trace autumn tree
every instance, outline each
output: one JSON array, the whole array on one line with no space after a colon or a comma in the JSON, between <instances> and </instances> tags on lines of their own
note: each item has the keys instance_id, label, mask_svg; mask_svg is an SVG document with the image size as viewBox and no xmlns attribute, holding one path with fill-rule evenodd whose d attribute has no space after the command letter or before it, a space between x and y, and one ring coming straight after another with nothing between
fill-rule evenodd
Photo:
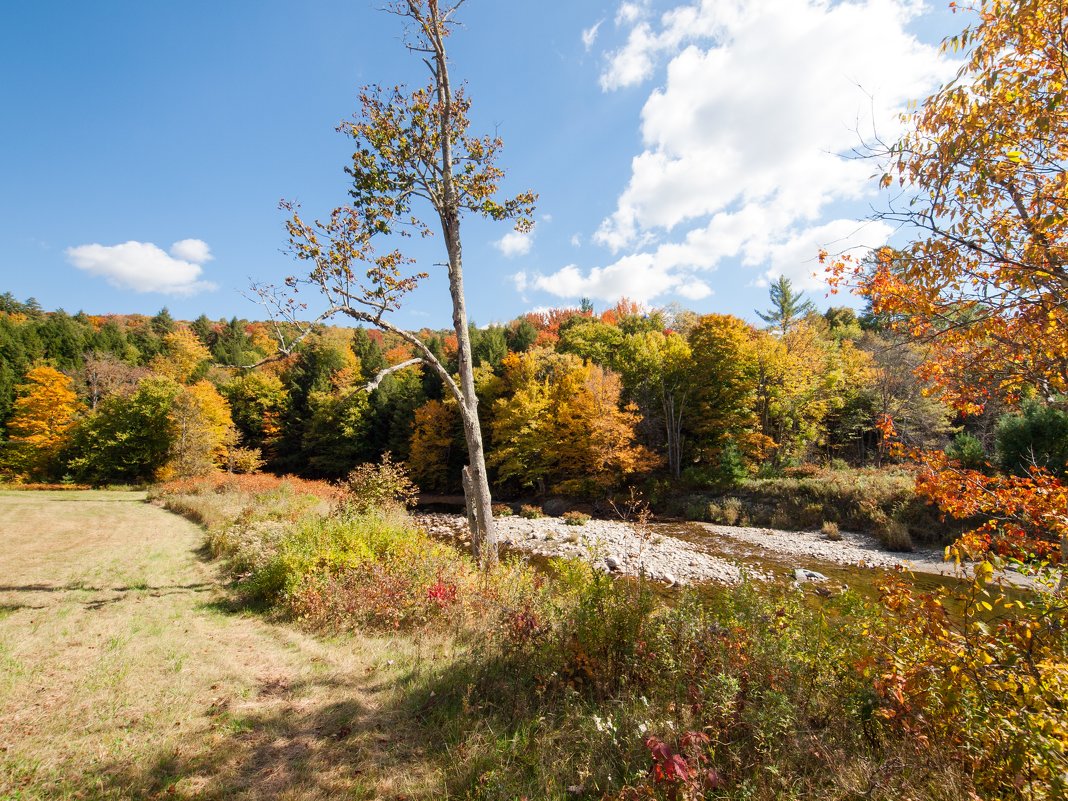
<instances>
[{"instance_id":1,"label":"autumn tree","mask_svg":"<svg viewBox=\"0 0 1068 801\"><path fill-rule=\"evenodd\" d=\"M169 377L180 383L188 383L198 376L199 372L211 361L211 353L190 328L177 328L163 336L162 351L150 361L149 368L157 374Z\"/></svg>"},{"instance_id":2,"label":"autumn tree","mask_svg":"<svg viewBox=\"0 0 1068 801\"><path fill-rule=\"evenodd\" d=\"M690 332L689 341L694 367L693 389L695 412L690 428L695 437L695 456L704 469L716 473L721 465L739 451L756 459L763 457L763 443L753 436L758 433L759 419L755 411L759 364L754 343L754 330L741 319L726 315L707 315L700 318Z\"/></svg>"},{"instance_id":3,"label":"autumn tree","mask_svg":"<svg viewBox=\"0 0 1068 801\"><path fill-rule=\"evenodd\" d=\"M843 259L831 266L835 280L854 284L872 300L872 308L929 345L929 354L918 370L961 412L977 412L992 396L1013 402L1033 388L1041 397L1059 402L1068 390L1068 150L1068 85L1068 18L1061 0L981 0L975 9L975 23L945 43L948 49L965 54L957 77L923 102L909 120L904 137L889 149L883 184L902 186L903 202L882 215L910 230L915 240L899 255L884 250L873 270ZM1039 472L1010 481L961 471L934 455L926 461L921 483L947 510L988 514L994 529L1010 524L1062 538L1062 552L1068 544L1068 513L1058 479Z\"/></svg>"},{"instance_id":4,"label":"autumn tree","mask_svg":"<svg viewBox=\"0 0 1068 801\"><path fill-rule=\"evenodd\" d=\"M422 489L437 492L445 492L452 488L453 475L452 466L456 454L463 446L462 428L455 402L451 398L446 400L430 400L416 410L408 460L409 473Z\"/></svg>"},{"instance_id":5,"label":"autumn tree","mask_svg":"<svg viewBox=\"0 0 1068 801\"><path fill-rule=\"evenodd\" d=\"M622 386L618 374L570 354L559 354L547 349L535 349L523 354L511 354L503 361L503 392L493 405L493 449L489 462L497 468L499 479L539 490L591 496L602 494L620 484L629 476L650 470L658 463L654 455L636 442L635 430L639 417L636 406L621 403Z\"/></svg>"},{"instance_id":6,"label":"autumn tree","mask_svg":"<svg viewBox=\"0 0 1068 801\"><path fill-rule=\"evenodd\" d=\"M227 463L228 450L236 445L233 422L228 402L209 381L201 381L187 387L183 387L173 400L169 412L171 427L171 444L169 457L161 477L188 477L207 474Z\"/></svg>"},{"instance_id":7,"label":"autumn tree","mask_svg":"<svg viewBox=\"0 0 1068 801\"><path fill-rule=\"evenodd\" d=\"M43 477L75 422L77 415L82 408L70 377L51 367L40 366L30 370L26 375L23 383L16 387L17 396L13 406L13 412L7 427L14 453L7 459L16 470L32 477Z\"/></svg>"},{"instance_id":8,"label":"autumn tree","mask_svg":"<svg viewBox=\"0 0 1068 801\"><path fill-rule=\"evenodd\" d=\"M477 558L487 568L497 564L497 549L473 375L473 363L464 290L461 223L465 214L472 213L496 220L514 220L517 230L529 231L535 196L529 192L507 200L497 197L503 171L495 164L502 145L500 138L470 134L468 118L471 102L464 90L453 85L446 45L462 0L410 0L390 4L387 8L406 22L407 48L422 57L430 72L430 84L418 88L366 86L360 93L360 112L338 129L353 140L354 160L345 170L351 179L349 204L337 208L323 221L307 222L293 204L284 206L293 213L287 227L294 256L312 266L308 276L286 280L290 289L307 283L320 291L329 304L322 317L340 314L396 334L408 342L416 354L411 361L420 361L436 372L457 403L463 423L468 454L467 495L475 524L471 542ZM429 236L436 227L443 239L458 356L458 378L454 378L425 342L387 320L427 273L414 269L412 258L395 246L394 236ZM278 312L295 320L301 308L291 296L283 299L275 291L261 287L261 294ZM419 215L426 208L435 226Z\"/></svg>"},{"instance_id":9,"label":"autumn tree","mask_svg":"<svg viewBox=\"0 0 1068 801\"><path fill-rule=\"evenodd\" d=\"M654 423L658 422L662 432L668 467L672 475L677 479L681 475L686 426L692 413L695 379L691 348L683 337L673 332L666 333L656 330L635 333L624 337L612 363L621 376L628 393L643 411L645 419Z\"/></svg>"}]
</instances>

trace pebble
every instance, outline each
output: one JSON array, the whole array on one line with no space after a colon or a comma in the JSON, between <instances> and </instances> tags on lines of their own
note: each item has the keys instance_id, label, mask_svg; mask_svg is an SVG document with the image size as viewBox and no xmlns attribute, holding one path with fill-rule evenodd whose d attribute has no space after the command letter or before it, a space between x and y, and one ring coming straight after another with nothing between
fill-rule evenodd
<instances>
[{"instance_id":1,"label":"pebble","mask_svg":"<svg viewBox=\"0 0 1068 801\"><path fill-rule=\"evenodd\" d=\"M503 545L541 556L565 556L583 558L599 569L615 574L637 576L643 572L649 578L672 586L703 582L734 584L742 580L738 564L705 552L697 544L665 535L651 536L649 531L623 521L592 520L581 527L569 527L565 532L563 521L553 518L529 519L514 516L495 518L499 542ZM432 536L456 538L465 536L467 523L465 516L440 513L418 513L413 516ZM747 567L748 577L759 579L768 577Z\"/></svg>"}]
</instances>

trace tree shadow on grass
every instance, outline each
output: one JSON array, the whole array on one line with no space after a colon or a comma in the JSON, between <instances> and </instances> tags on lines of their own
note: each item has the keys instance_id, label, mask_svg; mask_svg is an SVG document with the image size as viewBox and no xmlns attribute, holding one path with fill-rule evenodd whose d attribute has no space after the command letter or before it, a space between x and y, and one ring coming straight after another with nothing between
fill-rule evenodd
<instances>
[{"instance_id":1,"label":"tree shadow on grass","mask_svg":"<svg viewBox=\"0 0 1068 801\"><path fill-rule=\"evenodd\" d=\"M361 687L353 682L327 677L292 684L276 678L262 681L255 700L217 698L182 736L173 739L153 756L137 763L104 765L83 778L86 785L100 787L98 798L256 799L401 798L412 797L402 790L391 796L388 783L383 787L382 766L403 764L417 758L411 751L409 739L397 736L391 710L381 711L368 707L361 699Z\"/></svg>"}]
</instances>

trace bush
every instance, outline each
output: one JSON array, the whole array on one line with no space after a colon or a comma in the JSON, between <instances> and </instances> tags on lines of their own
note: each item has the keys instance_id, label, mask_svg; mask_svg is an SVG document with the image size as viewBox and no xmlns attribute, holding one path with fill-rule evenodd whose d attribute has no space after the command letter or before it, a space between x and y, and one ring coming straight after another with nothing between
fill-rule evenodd
<instances>
[{"instance_id":1,"label":"bush","mask_svg":"<svg viewBox=\"0 0 1068 801\"><path fill-rule=\"evenodd\" d=\"M1018 415L1005 415L999 420L996 431L998 458L1003 471L1024 475L1029 467L1035 466L1043 468L1062 476L1068 473L1068 413L1057 408L1034 401L1026 402Z\"/></svg>"},{"instance_id":2,"label":"bush","mask_svg":"<svg viewBox=\"0 0 1068 801\"><path fill-rule=\"evenodd\" d=\"M519 516L526 519L536 519L544 517L542 510L537 506L525 504L520 507Z\"/></svg>"},{"instance_id":3,"label":"bush","mask_svg":"<svg viewBox=\"0 0 1068 801\"><path fill-rule=\"evenodd\" d=\"M700 500L688 500L682 506L682 515L686 520L695 521L708 521L713 519L708 512L708 504Z\"/></svg>"},{"instance_id":4,"label":"bush","mask_svg":"<svg viewBox=\"0 0 1068 801\"><path fill-rule=\"evenodd\" d=\"M500 503L496 503L492 505L492 514L497 517L508 517L514 514L513 509L508 504Z\"/></svg>"},{"instance_id":5,"label":"bush","mask_svg":"<svg viewBox=\"0 0 1068 801\"><path fill-rule=\"evenodd\" d=\"M838 524L830 521L826 521L822 524L821 533L824 538L830 541L838 541L842 540L842 536Z\"/></svg>"},{"instance_id":6,"label":"bush","mask_svg":"<svg viewBox=\"0 0 1068 801\"><path fill-rule=\"evenodd\" d=\"M259 448L235 447L229 449L226 454L227 469L231 472L239 474L250 474L258 472L265 463Z\"/></svg>"},{"instance_id":7,"label":"bush","mask_svg":"<svg viewBox=\"0 0 1068 801\"><path fill-rule=\"evenodd\" d=\"M957 434L950 446L946 448L946 455L960 463L965 469L980 470L988 467L986 455L980 440L969 434L962 432Z\"/></svg>"},{"instance_id":8,"label":"bush","mask_svg":"<svg viewBox=\"0 0 1068 801\"><path fill-rule=\"evenodd\" d=\"M725 498L721 506L721 517L723 525L732 526L737 525L742 517L743 507L742 501L734 497Z\"/></svg>"},{"instance_id":9,"label":"bush","mask_svg":"<svg viewBox=\"0 0 1068 801\"><path fill-rule=\"evenodd\" d=\"M912 552L914 548L907 526L902 521L887 517L876 525L874 533L884 547L891 551Z\"/></svg>"},{"instance_id":10,"label":"bush","mask_svg":"<svg viewBox=\"0 0 1068 801\"><path fill-rule=\"evenodd\" d=\"M563 514L562 518L566 525L573 526L583 526L591 519L590 516L584 513L576 511L568 511Z\"/></svg>"},{"instance_id":11,"label":"bush","mask_svg":"<svg viewBox=\"0 0 1068 801\"><path fill-rule=\"evenodd\" d=\"M418 496L418 488L410 479L404 466L393 461L390 452L385 452L378 464L366 463L357 466L350 474L342 486L343 494L337 511L343 516L362 515L382 506L395 506L406 508L413 505Z\"/></svg>"}]
</instances>

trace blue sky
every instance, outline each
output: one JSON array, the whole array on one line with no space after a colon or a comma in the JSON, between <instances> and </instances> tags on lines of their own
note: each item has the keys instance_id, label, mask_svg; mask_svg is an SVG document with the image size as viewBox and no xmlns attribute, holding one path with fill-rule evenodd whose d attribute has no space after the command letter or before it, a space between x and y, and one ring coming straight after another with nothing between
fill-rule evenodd
<instances>
[{"instance_id":1,"label":"blue sky","mask_svg":"<svg viewBox=\"0 0 1068 801\"><path fill-rule=\"evenodd\" d=\"M656 305L679 302L700 312L728 312L751 318L754 307L766 307L767 281L786 273L822 304L829 303L813 274L818 248L841 250L881 245L893 232L862 221L874 203L873 165L840 156L874 128L891 139L905 102L926 96L953 71L935 45L966 21L912 0L632 0L610 3L467 0L451 50L454 77L469 82L475 130L500 131L508 189L540 192L537 227L531 238L508 236L508 227L471 220L463 230L470 317L480 323L506 320L532 308L574 304L585 295L603 307L622 294ZM354 111L359 85L424 82L424 68L402 48L399 21L365 0L180 2L39 0L7 4L0 32L0 103L7 112L0 134L0 229L6 242L0 289L70 311L153 313L166 305L176 317L263 317L262 311L243 296L250 279L276 282L299 268L286 255L280 198L297 200L311 216L345 201L347 140L333 129ZM432 277L395 319L405 327L448 326L449 306L441 269L429 265ZM415 253L428 265L442 257L432 248Z\"/></svg>"}]
</instances>

